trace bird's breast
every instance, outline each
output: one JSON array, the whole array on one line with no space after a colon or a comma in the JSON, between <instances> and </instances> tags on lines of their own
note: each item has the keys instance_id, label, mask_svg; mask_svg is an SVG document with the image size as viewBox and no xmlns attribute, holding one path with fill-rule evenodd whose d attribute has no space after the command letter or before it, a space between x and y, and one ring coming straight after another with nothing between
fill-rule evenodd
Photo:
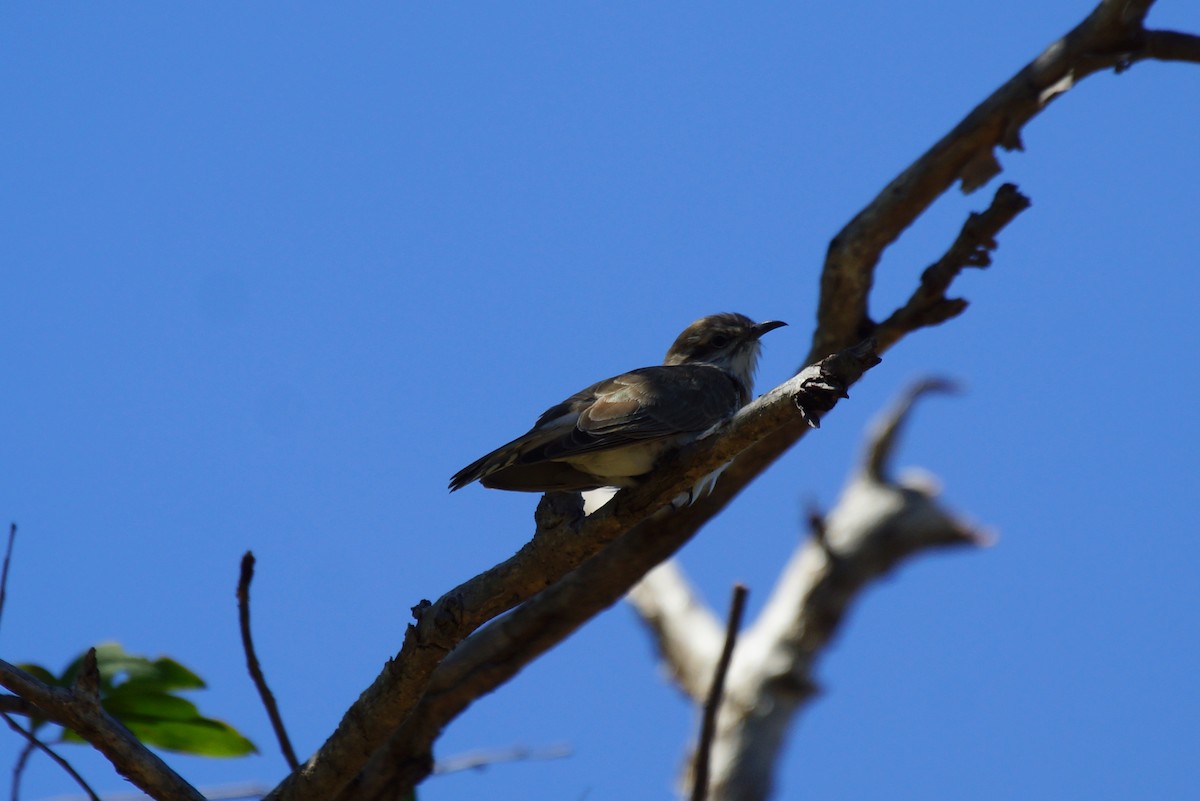
<instances>
[{"instance_id":1,"label":"bird's breast","mask_svg":"<svg viewBox=\"0 0 1200 801\"><path fill-rule=\"evenodd\" d=\"M586 472L604 479L611 479L614 486L621 485L619 479L638 477L650 472L661 454L668 449L676 447L681 443L678 438L672 437L571 456L556 460L568 463Z\"/></svg>"}]
</instances>

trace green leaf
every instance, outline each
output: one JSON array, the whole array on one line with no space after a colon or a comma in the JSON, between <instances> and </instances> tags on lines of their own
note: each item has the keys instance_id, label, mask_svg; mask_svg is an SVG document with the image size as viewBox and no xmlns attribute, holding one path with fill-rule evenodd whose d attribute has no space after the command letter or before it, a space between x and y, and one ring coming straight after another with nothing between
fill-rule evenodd
<instances>
[{"instance_id":1,"label":"green leaf","mask_svg":"<svg viewBox=\"0 0 1200 801\"><path fill-rule=\"evenodd\" d=\"M200 717L187 721L176 721L170 720L148 721L131 720L125 724L145 744L176 752L211 757L238 757L258 752L253 743L230 726L222 721Z\"/></svg>"},{"instance_id":2,"label":"green leaf","mask_svg":"<svg viewBox=\"0 0 1200 801\"><path fill-rule=\"evenodd\" d=\"M123 722L133 719L187 721L201 718L197 705L185 699L168 693L151 690L143 691L126 684L120 686L107 697L102 700L102 705L109 713Z\"/></svg>"},{"instance_id":3,"label":"green leaf","mask_svg":"<svg viewBox=\"0 0 1200 801\"><path fill-rule=\"evenodd\" d=\"M153 667L153 675L138 679L140 683L147 686L152 685L161 690L180 690L203 689L207 686L200 677L176 661L167 657L161 657L152 663Z\"/></svg>"},{"instance_id":4,"label":"green leaf","mask_svg":"<svg viewBox=\"0 0 1200 801\"><path fill-rule=\"evenodd\" d=\"M235 757L257 752L253 743L226 722L202 716L194 703L176 695L173 691L205 688L205 683L198 675L169 657L161 657L155 660L126 652L120 644L110 642L96 646L97 667L100 674L100 695L102 706L146 745L177 752L209 757ZM72 686L87 653L72 661L58 679L46 669L33 665L37 676L48 683L64 686ZM64 730L61 742L82 743L83 739L70 730Z\"/></svg>"},{"instance_id":5,"label":"green leaf","mask_svg":"<svg viewBox=\"0 0 1200 801\"><path fill-rule=\"evenodd\" d=\"M174 752L213 758L239 757L258 752L256 746L232 727L222 721L200 717L185 721L142 719L135 717L121 721L143 744ZM65 730L62 742L83 743L83 739L73 731Z\"/></svg>"},{"instance_id":6,"label":"green leaf","mask_svg":"<svg viewBox=\"0 0 1200 801\"><path fill-rule=\"evenodd\" d=\"M127 653L119 643L109 642L96 645L97 666L101 680L100 688L102 697L119 685L135 683L151 689L165 690L201 689L206 686L200 677L176 661L165 656L153 661L143 656ZM59 683L69 687L74 682L86 653L76 658L65 670Z\"/></svg>"},{"instance_id":7,"label":"green leaf","mask_svg":"<svg viewBox=\"0 0 1200 801\"><path fill-rule=\"evenodd\" d=\"M126 653L119 643L105 643L96 647L97 663L103 683L111 687L121 684L137 684L162 690L181 689L198 689L206 686L201 678L176 661L164 656L152 661L144 656Z\"/></svg>"}]
</instances>

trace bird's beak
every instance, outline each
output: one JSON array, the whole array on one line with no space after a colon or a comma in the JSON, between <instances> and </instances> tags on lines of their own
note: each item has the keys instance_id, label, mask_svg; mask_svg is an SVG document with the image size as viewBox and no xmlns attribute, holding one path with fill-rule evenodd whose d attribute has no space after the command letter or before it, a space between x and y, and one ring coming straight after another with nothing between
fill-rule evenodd
<instances>
[{"instance_id":1,"label":"bird's beak","mask_svg":"<svg viewBox=\"0 0 1200 801\"><path fill-rule=\"evenodd\" d=\"M786 326L786 322L776 320L772 320L755 324L752 329L754 338L757 339L769 332L778 328Z\"/></svg>"}]
</instances>

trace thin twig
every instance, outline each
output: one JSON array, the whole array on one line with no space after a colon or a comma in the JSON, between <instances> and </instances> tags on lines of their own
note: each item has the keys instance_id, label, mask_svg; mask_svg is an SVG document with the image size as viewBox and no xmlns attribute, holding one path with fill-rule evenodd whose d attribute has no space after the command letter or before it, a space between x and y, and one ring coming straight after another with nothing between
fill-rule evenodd
<instances>
[{"instance_id":1,"label":"thin twig","mask_svg":"<svg viewBox=\"0 0 1200 801\"><path fill-rule=\"evenodd\" d=\"M76 782L92 801L100 801L99 797L76 770L62 757L35 736L32 732L27 730L18 724L7 714L0 713L0 717L16 732L24 738L33 746L41 750L62 767ZM19 783L19 776L14 775L13 790L13 801L17 799L17 787Z\"/></svg>"},{"instance_id":2,"label":"thin twig","mask_svg":"<svg viewBox=\"0 0 1200 801\"><path fill-rule=\"evenodd\" d=\"M0 615L2 615L6 597L6 588L10 562L14 544L17 527L15 522L10 524L9 534L2 569L0 569Z\"/></svg>"},{"instance_id":3,"label":"thin twig","mask_svg":"<svg viewBox=\"0 0 1200 801\"><path fill-rule=\"evenodd\" d=\"M905 335L923 327L937 325L962 313L968 306L967 300L960 298L948 298L946 292L964 268L985 268L991 265L991 251L997 247L996 238L1009 223L1030 206L1031 201L1011 183L1005 183L998 188L988 208L982 212L972 212L961 228L954 242L941 258L922 273L919 285L907 302L872 330L882 349L886 349Z\"/></svg>"},{"instance_id":4,"label":"thin twig","mask_svg":"<svg viewBox=\"0 0 1200 801\"><path fill-rule=\"evenodd\" d=\"M707 797L711 749L716 730L716 717L722 701L726 675L730 664L748 593L747 587L739 583L734 585L723 649L716 666L712 685L704 707L700 734L696 752L693 772L692 801L703 801Z\"/></svg>"},{"instance_id":5,"label":"thin twig","mask_svg":"<svg viewBox=\"0 0 1200 801\"><path fill-rule=\"evenodd\" d=\"M251 551L247 551L242 558L237 594L241 635L249 672L261 698L284 756L291 770L296 771L299 767L299 763L285 728L274 697L267 684L254 648L250 627L249 588L253 577L255 558Z\"/></svg>"},{"instance_id":6,"label":"thin twig","mask_svg":"<svg viewBox=\"0 0 1200 801\"><path fill-rule=\"evenodd\" d=\"M14 764L13 770L11 790L11 801L19 801L19 795L20 785L24 769L32 753L36 750L36 746L30 742L26 742Z\"/></svg>"}]
</instances>

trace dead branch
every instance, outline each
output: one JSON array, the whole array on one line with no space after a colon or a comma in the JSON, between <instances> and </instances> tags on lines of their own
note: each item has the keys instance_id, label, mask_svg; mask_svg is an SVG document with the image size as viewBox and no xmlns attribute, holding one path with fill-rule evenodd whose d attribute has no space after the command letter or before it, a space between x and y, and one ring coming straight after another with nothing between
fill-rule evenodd
<instances>
[{"instance_id":1,"label":"dead branch","mask_svg":"<svg viewBox=\"0 0 1200 801\"><path fill-rule=\"evenodd\" d=\"M843 386L854 381L877 362L869 342L827 358L742 409L721 432L682 449L641 485L622 492L595 515L559 523L581 540L610 542L604 549L510 613L459 644L437 668L419 704L361 774L337 796L345 801L384 799L424 778L432 766L431 746L443 727L477 698L505 682L527 664L566 637L586 621L621 598L648 570L687 542L697 529L675 523L687 515L687 509L645 520L646 510L659 509L743 448L797 417L817 419L844 394ZM540 530L537 537L552 533Z\"/></svg>"},{"instance_id":2,"label":"dead branch","mask_svg":"<svg viewBox=\"0 0 1200 801\"><path fill-rule=\"evenodd\" d=\"M236 595L238 603L239 617L239 625L248 671L262 701L282 752L290 768L294 771L299 768L299 763L282 720L275 698L267 684L254 648L250 625L249 591L253 576L255 560L252 552L247 551L242 558Z\"/></svg>"},{"instance_id":3,"label":"dead branch","mask_svg":"<svg viewBox=\"0 0 1200 801\"><path fill-rule=\"evenodd\" d=\"M821 279L821 292L811 354L823 355L876 332L867 310L875 269L884 250L943 193L959 180L965 193L976 190L1001 171L994 149L1022 150L1021 131L1052 100L1088 76L1109 68L1119 72L1144 59L1198 61L1200 38L1188 34L1144 29L1144 20L1154 0L1103 0L1085 20L1039 55L969 113L960 123L894 179L831 240Z\"/></svg>"},{"instance_id":4,"label":"dead branch","mask_svg":"<svg viewBox=\"0 0 1200 801\"><path fill-rule=\"evenodd\" d=\"M835 508L827 515L813 518L813 536L791 557L760 616L744 634L727 679L727 701L721 709L713 749L715 766L709 790L712 799L765 799L769 795L782 741L803 704L815 694L814 664L843 621L846 611L868 584L912 556L951 545L978 544L985 539L977 531L940 507L928 486L888 478L897 436L916 399L929 392L947 390L948 382L930 381L917 384L873 429L861 467L852 476ZM700 673L712 664L669 665L672 675ZM704 703L704 695L683 686L696 705ZM640 612L645 593L631 596ZM659 647L668 658L679 652ZM674 574L682 579L682 571L676 567Z\"/></svg>"}]
</instances>

